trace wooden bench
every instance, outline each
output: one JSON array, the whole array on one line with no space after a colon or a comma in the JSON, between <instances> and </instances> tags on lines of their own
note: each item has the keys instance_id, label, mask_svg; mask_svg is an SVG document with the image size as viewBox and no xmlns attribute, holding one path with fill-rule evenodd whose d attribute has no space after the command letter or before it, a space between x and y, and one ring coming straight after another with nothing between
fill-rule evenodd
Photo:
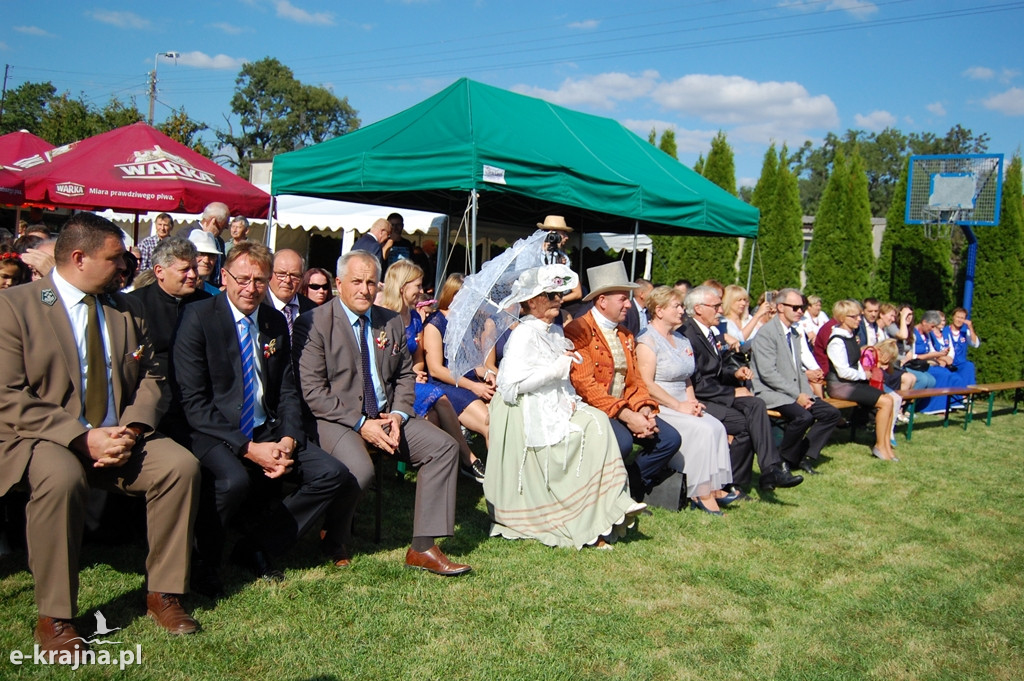
<instances>
[{"instance_id":1,"label":"wooden bench","mask_svg":"<svg viewBox=\"0 0 1024 681\"><path fill-rule=\"evenodd\" d=\"M974 387L970 387L949 387L902 390L897 393L908 405L907 412L909 418L906 431L906 440L911 441L916 409L916 400L934 397L946 397L945 404L943 427L948 427L952 401L954 397L966 397L965 412L963 427L966 431L972 419L973 411L973 396L985 392Z\"/></svg>"},{"instance_id":2,"label":"wooden bench","mask_svg":"<svg viewBox=\"0 0 1024 681\"><path fill-rule=\"evenodd\" d=\"M969 387L975 389L980 393L988 394L988 407L987 412L986 425L990 427L995 395L996 393L1001 391L1014 390L1014 404L1012 413L1016 414L1018 410L1018 403L1024 400L1024 381L1010 381L1006 382L1001 382L982 384L976 384Z\"/></svg>"},{"instance_id":3,"label":"wooden bench","mask_svg":"<svg viewBox=\"0 0 1024 681\"><path fill-rule=\"evenodd\" d=\"M856 402L836 398L826 397L824 401L840 410L855 408L859 406ZM767 415L772 419L782 419L781 413L774 409L767 409ZM850 427L850 441L854 441L855 437L855 422L853 418L849 419Z\"/></svg>"}]
</instances>

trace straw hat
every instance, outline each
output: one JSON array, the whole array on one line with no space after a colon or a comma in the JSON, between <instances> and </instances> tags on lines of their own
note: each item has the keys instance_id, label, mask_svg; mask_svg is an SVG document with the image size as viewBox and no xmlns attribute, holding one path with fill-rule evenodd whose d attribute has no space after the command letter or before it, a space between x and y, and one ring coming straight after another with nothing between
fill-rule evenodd
<instances>
[{"instance_id":1,"label":"straw hat","mask_svg":"<svg viewBox=\"0 0 1024 681\"><path fill-rule=\"evenodd\" d=\"M198 252L207 254L220 255L220 250L219 250L214 236L210 233L200 229L195 229L189 234L188 238L195 246Z\"/></svg>"},{"instance_id":2,"label":"straw hat","mask_svg":"<svg viewBox=\"0 0 1024 681\"><path fill-rule=\"evenodd\" d=\"M587 275L591 290L589 294L583 298L583 301L590 301L600 295L616 291L628 291L638 288L638 285L633 283L628 280L624 263L620 260L600 266L588 268Z\"/></svg>"},{"instance_id":3,"label":"straw hat","mask_svg":"<svg viewBox=\"0 0 1024 681\"><path fill-rule=\"evenodd\" d=\"M553 215L547 215L543 223L537 223L537 227L543 230L567 232L571 232L574 230L567 225L563 216Z\"/></svg>"},{"instance_id":4,"label":"straw hat","mask_svg":"<svg viewBox=\"0 0 1024 681\"><path fill-rule=\"evenodd\" d=\"M553 264L533 268L523 271L512 285L510 294L498 304L499 308L504 309L513 304L523 302L543 293L566 292L573 290L578 282L578 275L565 265L561 264Z\"/></svg>"}]
</instances>

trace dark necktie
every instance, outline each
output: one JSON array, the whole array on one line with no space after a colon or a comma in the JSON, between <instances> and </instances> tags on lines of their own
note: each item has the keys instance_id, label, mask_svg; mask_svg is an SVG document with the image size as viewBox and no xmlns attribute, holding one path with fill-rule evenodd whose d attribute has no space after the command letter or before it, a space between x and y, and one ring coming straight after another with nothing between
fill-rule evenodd
<instances>
[{"instance_id":1,"label":"dark necktie","mask_svg":"<svg viewBox=\"0 0 1024 681\"><path fill-rule=\"evenodd\" d=\"M240 345L243 386L243 401L240 416L240 429L248 438L252 438L254 430L254 414L256 389L254 352L249 327L250 322L247 316L237 322L237 331Z\"/></svg>"},{"instance_id":2,"label":"dark necktie","mask_svg":"<svg viewBox=\"0 0 1024 681\"><path fill-rule=\"evenodd\" d=\"M368 419L376 419L380 416L375 389L373 385L371 365L372 358L366 338L366 328L369 322L365 316L359 316L359 332L362 367L363 385L364 413Z\"/></svg>"},{"instance_id":3,"label":"dark necktie","mask_svg":"<svg viewBox=\"0 0 1024 681\"><path fill-rule=\"evenodd\" d=\"M106 418L108 405L108 383L106 367L106 360L97 307L97 298L88 294L83 300L88 309L86 333L86 359L87 365L85 399L85 418L92 427L99 427Z\"/></svg>"},{"instance_id":4,"label":"dark necktie","mask_svg":"<svg viewBox=\"0 0 1024 681\"><path fill-rule=\"evenodd\" d=\"M715 334L709 329L708 335L708 339L712 347L717 354L718 351L718 347L716 343Z\"/></svg>"},{"instance_id":5,"label":"dark necktie","mask_svg":"<svg viewBox=\"0 0 1024 681\"><path fill-rule=\"evenodd\" d=\"M799 373L800 367L800 363L797 352L798 351L799 335L795 329L792 329L787 335L787 339L794 364Z\"/></svg>"}]
</instances>

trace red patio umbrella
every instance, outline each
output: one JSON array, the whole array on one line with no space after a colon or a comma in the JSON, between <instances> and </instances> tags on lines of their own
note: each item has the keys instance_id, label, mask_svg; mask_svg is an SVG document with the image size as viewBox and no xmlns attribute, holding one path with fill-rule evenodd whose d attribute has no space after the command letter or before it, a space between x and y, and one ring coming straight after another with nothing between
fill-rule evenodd
<instances>
[{"instance_id":1,"label":"red patio umbrella","mask_svg":"<svg viewBox=\"0 0 1024 681\"><path fill-rule=\"evenodd\" d=\"M210 160L170 138L148 125L140 122L85 139L49 152L51 161L24 171L26 201L46 201L56 206L94 210L107 208L134 213L156 210L172 212L199 213L211 202L219 201L228 205L232 214L260 218L267 217L270 201L269 195Z\"/></svg>"},{"instance_id":2,"label":"red patio umbrella","mask_svg":"<svg viewBox=\"0 0 1024 681\"><path fill-rule=\"evenodd\" d=\"M0 164L10 171L18 173L34 166L48 162L47 152L54 149L54 145L39 137L24 130L20 130L0 136Z\"/></svg>"}]
</instances>

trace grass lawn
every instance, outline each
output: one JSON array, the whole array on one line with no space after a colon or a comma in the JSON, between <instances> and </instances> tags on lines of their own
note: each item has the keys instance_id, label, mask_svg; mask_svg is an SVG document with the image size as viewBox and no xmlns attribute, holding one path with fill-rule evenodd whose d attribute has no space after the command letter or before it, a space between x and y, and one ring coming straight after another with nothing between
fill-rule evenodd
<instances>
[{"instance_id":1,"label":"grass lawn","mask_svg":"<svg viewBox=\"0 0 1024 681\"><path fill-rule=\"evenodd\" d=\"M989 428L977 420L965 434L958 414L946 430L937 417L918 417L912 443L899 438L899 464L872 459L864 432L860 444L848 444L843 430L826 449L820 475L795 488L726 511L725 518L657 510L612 551L550 549L535 543L492 539L480 486L460 478L456 536L441 543L448 554L475 567L468 577L446 579L402 568L411 530L412 483L387 482L384 541L373 545L370 496L359 519L360 542L352 569L340 570L322 564L313 538L307 538L285 565L288 579L281 585L253 584L237 569L224 570L229 596L216 604L198 596L189 600L205 631L192 637L167 637L143 616L143 549L138 546L88 546L84 553L79 609L83 634L93 631L92 612L100 608L124 646L142 645L143 664L125 669L89 667L75 671L10 664L9 650L31 651L35 615L31 581L22 551L0 559L0 679L54 678L235 679L769 679L1020 679L1024 674L1024 416L1001 413Z\"/></svg>"}]
</instances>

